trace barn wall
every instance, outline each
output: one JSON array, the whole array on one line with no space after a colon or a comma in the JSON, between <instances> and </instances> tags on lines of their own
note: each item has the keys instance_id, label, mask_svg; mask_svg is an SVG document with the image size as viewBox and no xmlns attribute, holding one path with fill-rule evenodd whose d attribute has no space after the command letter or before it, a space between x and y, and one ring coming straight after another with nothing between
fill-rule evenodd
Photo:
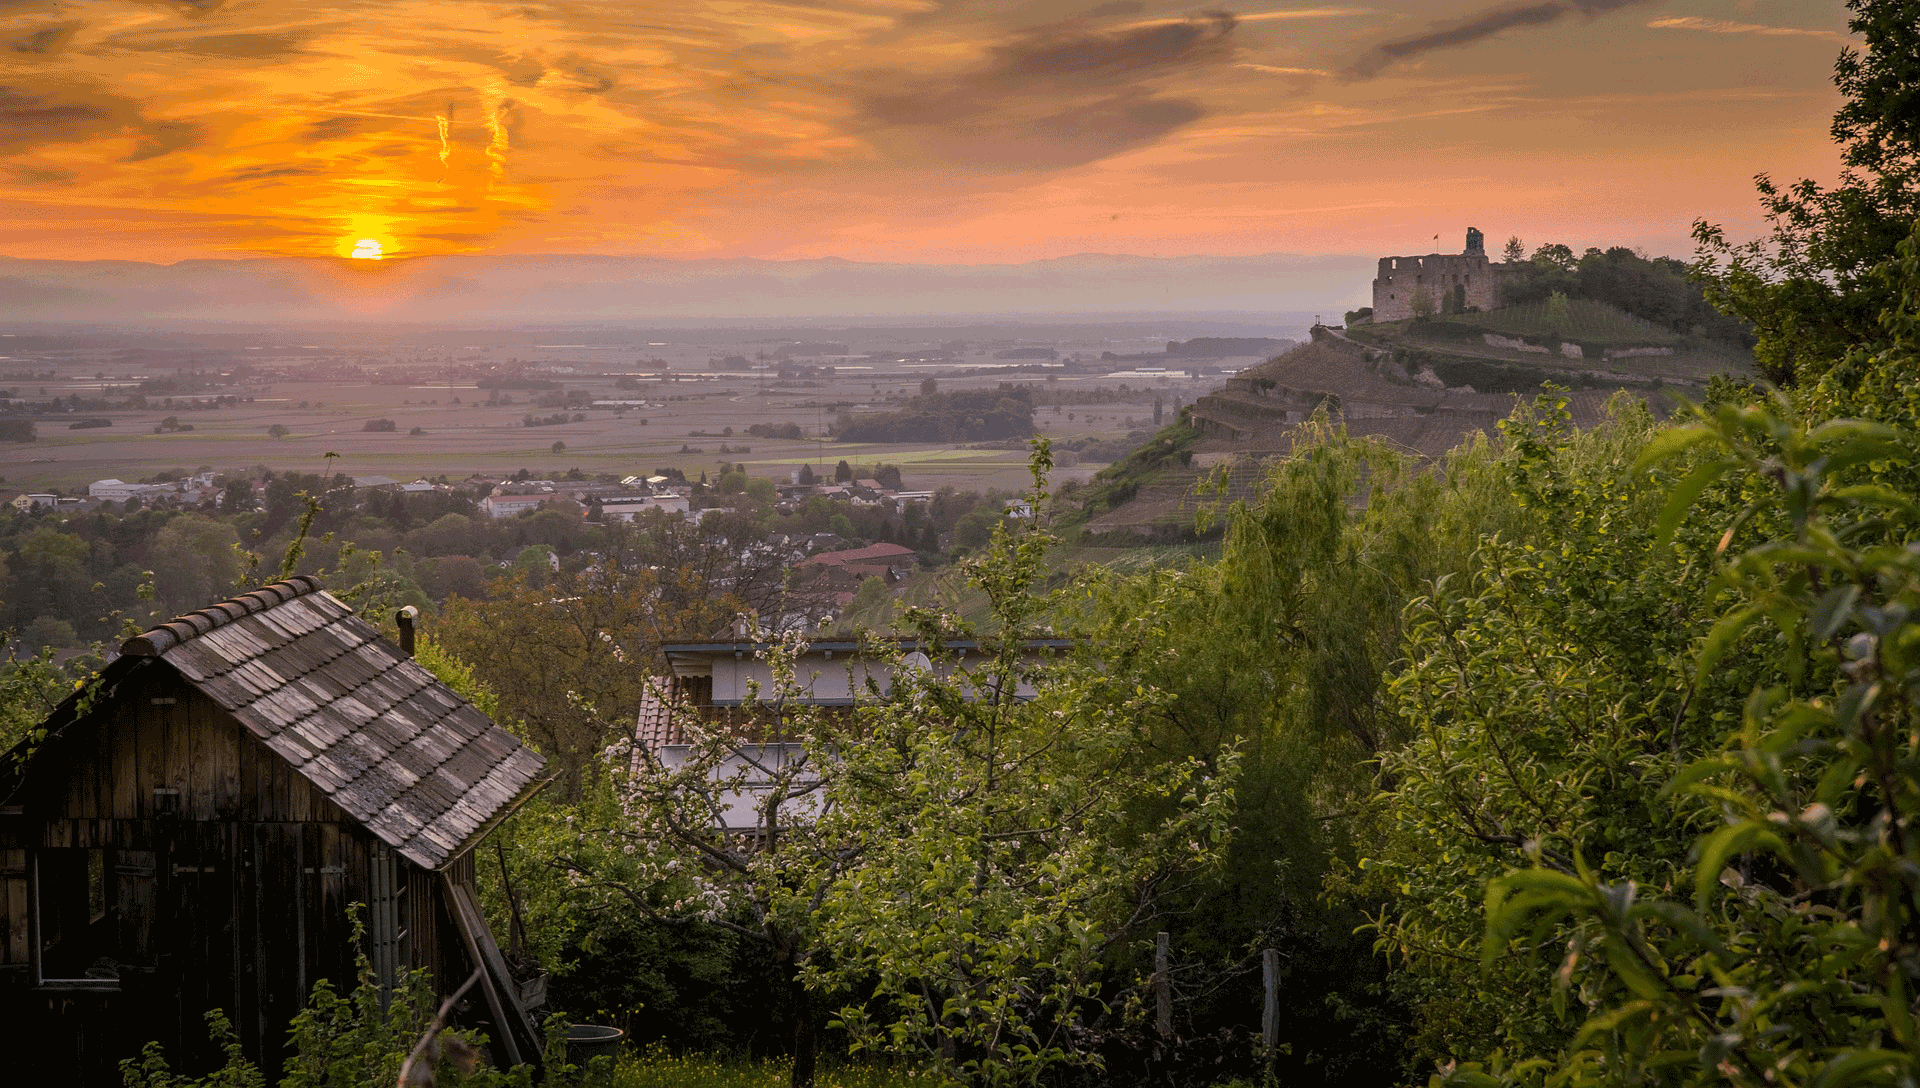
<instances>
[{"instance_id":1,"label":"barn wall","mask_svg":"<svg viewBox=\"0 0 1920 1088\"><path fill-rule=\"evenodd\" d=\"M176 1069L211 1068L219 1057L208 1041L203 1014L214 1007L226 1011L248 1052L277 1065L289 1019L302 1007L314 982L327 977L343 992L356 981L348 904L369 899L369 864L378 841L207 698L159 662L133 670L108 701L37 754L16 813L0 816L0 1042L76 1073L70 1083L119 1084L113 1064L151 1039L162 1041ZM118 993L32 991L27 866L37 856L42 867L42 925L66 925L87 954L105 947L121 965ZM397 864L403 965L427 966L440 976L470 968L444 963L439 877L402 861ZM81 864L96 849L106 871L92 879L112 905L105 917L89 923L85 904L55 910L46 903L52 868ZM82 887L89 878L79 873L62 886Z\"/></svg>"}]
</instances>

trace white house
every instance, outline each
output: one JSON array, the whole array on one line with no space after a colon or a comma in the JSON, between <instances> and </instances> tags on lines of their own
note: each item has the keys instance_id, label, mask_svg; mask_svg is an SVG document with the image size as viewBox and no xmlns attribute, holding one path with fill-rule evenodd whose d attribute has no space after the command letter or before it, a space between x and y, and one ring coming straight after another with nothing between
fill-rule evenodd
<instances>
[{"instance_id":1,"label":"white house","mask_svg":"<svg viewBox=\"0 0 1920 1088\"><path fill-rule=\"evenodd\" d=\"M89 486L88 493L90 497L106 501L124 502L128 498L136 494L145 494L148 485L126 483L118 479L110 478L94 481Z\"/></svg>"},{"instance_id":2,"label":"white house","mask_svg":"<svg viewBox=\"0 0 1920 1088\"><path fill-rule=\"evenodd\" d=\"M737 641L663 645L673 675L648 683L636 725L636 763L652 760L667 771L684 767L697 751L688 727L697 722L730 738L725 758L712 769L714 819L723 830L751 833L760 827L762 799L777 781L785 780L787 818L803 820L813 817L821 800L813 791L819 770L801 763L822 754L779 734L765 707L754 705L754 690L763 699L776 695L767 655L772 644L754 638L744 617L737 622ZM933 658L915 640L901 639L895 644L902 657L871 658L857 640L825 640L809 644L793 664L799 690L788 697L817 707L852 708L871 686L883 693L891 690L896 667L951 678L993 660L972 640L952 640ZM1063 639L1030 639L1021 649L1022 666L1037 666L1066 652L1072 643ZM1032 685L1022 678L1016 697L1031 698Z\"/></svg>"},{"instance_id":3,"label":"white house","mask_svg":"<svg viewBox=\"0 0 1920 1088\"><path fill-rule=\"evenodd\" d=\"M668 494L664 495L627 495L607 497L600 500L600 508L603 520L629 522L649 510L659 510L683 516L690 511L690 499L684 496Z\"/></svg>"},{"instance_id":4,"label":"white house","mask_svg":"<svg viewBox=\"0 0 1920 1088\"><path fill-rule=\"evenodd\" d=\"M516 495L491 495L481 500L478 505L487 516L495 519L511 517L523 512L537 509L556 496L552 494L518 494Z\"/></svg>"}]
</instances>

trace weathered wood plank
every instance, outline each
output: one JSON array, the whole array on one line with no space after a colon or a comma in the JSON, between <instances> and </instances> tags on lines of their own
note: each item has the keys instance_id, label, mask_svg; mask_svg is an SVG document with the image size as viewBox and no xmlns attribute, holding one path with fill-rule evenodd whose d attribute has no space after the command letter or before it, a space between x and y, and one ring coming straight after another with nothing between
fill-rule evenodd
<instances>
[{"instance_id":1,"label":"weathered wood plank","mask_svg":"<svg viewBox=\"0 0 1920 1088\"><path fill-rule=\"evenodd\" d=\"M243 743L249 740L244 731L229 715L217 710L211 715L214 739L213 786L216 814L223 819L245 819L254 815L246 806L247 799L241 787L243 752Z\"/></svg>"},{"instance_id":2,"label":"weathered wood plank","mask_svg":"<svg viewBox=\"0 0 1920 1088\"><path fill-rule=\"evenodd\" d=\"M30 961L26 861L26 850L11 849L0 852L0 909L4 909L4 916L0 916L0 961L12 965L24 965Z\"/></svg>"}]
</instances>

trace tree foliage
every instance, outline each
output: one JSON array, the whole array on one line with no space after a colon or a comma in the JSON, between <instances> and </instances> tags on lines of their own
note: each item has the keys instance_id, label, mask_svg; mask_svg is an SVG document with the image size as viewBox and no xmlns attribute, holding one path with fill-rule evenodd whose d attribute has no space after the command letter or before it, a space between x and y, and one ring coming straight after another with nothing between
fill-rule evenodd
<instances>
[{"instance_id":1,"label":"tree foliage","mask_svg":"<svg viewBox=\"0 0 1920 1088\"><path fill-rule=\"evenodd\" d=\"M713 925L764 947L787 986L796 1034L795 1084L810 1079L812 1043L827 1009L856 1048L902 1053L974 1083L1034 1083L1049 1069L1099 1060L1087 1028L1120 945L1137 940L1179 882L1212 865L1225 838L1236 757L1143 764L1133 748L1139 721L1164 696L1144 686L1119 702L1089 697L1105 680L1091 670L1033 671L1025 647L1045 610L1045 530L1029 521L1001 527L970 573L992 603L993 622L964 670L938 647L957 633L951 618L922 613L913 617L936 662L929 672L908 668L889 643L870 646L869 655L895 657L892 688L868 690L852 711L830 713L804 703L793 667L805 641L792 634L770 653L774 681L753 706L754 724L694 723L687 747L670 755L616 747L597 809L555 814L553 860L584 899L653 919ZM1149 827L1126 817L1153 806L1165 817Z\"/></svg>"},{"instance_id":2,"label":"tree foliage","mask_svg":"<svg viewBox=\"0 0 1920 1088\"><path fill-rule=\"evenodd\" d=\"M1841 151L1844 168L1838 183L1828 188L1808 179L1784 185L1763 174L1756 180L1770 227L1768 238L1743 244L1730 242L1721 228L1701 221L1694 226L1698 252L1694 267L1715 306L1748 322L1757 334L1756 359L1764 376L1784 386L1815 378L1855 347L1879 339L1879 318L1899 297L1880 270L1920 216L1920 128L1913 105L1920 77L1920 0L1848 0L1849 30L1863 40L1863 48L1847 48L1836 63L1834 81L1845 100L1833 118L1831 132Z\"/></svg>"}]
</instances>

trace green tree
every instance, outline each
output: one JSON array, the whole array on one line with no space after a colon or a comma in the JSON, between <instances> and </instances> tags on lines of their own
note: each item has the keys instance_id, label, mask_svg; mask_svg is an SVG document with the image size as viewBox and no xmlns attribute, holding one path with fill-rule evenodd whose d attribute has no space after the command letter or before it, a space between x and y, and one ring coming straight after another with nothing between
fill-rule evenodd
<instances>
[{"instance_id":1,"label":"green tree","mask_svg":"<svg viewBox=\"0 0 1920 1088\"><path fill-rule=\"evenodd\" d=\"M1920 121L1911 105L1920 88L1920 0L1848 0L1849 30L1863 40L1863 48L1846 47L1836 64L1834 82L1844 99L1830 126L1845 165L1839 182L1830 189L1807 179L1783 186L1764 175L1758 181L1761 202L1771 224L1767 240L1735 245L1718 226L1698 221L1693 232L1699 247L1695 267L1716 306L1751 323L1757 336L1756 360L1764 376L1784 386L1815 378L1854 347L1880 340L1879 315L1898 299L1897 289L1877 270L1887 263L1920 215Z\"/></svg>"},{"instance_id":2,"label":"green tree","mask_svg":"<svg viewBox=\"0 0 1920 1088\"><path fill-rule=\"evenodd\" d=\"M155 537L149 555L156 591L161 601L176 614L203 607L225 597L234 586L241 570L237 534L230 524L190 512L171 519Z\"/></svg>"},{"instance_id":3,"label":"green tree","mask_svg":"<svg viewBox=\"0 0 1920 1088\"><path fill-rule=\"evenodd\" d=\"M1550 243L1539 246L1528 260L1544 269L1566 272L1572 272L1577 267L1577 259L1570 247L1559 243Z\"/></svg>"},{"instance_id":4,"label":"green tree","mask_svg":"<svg viewBox=\"0 0 1920 1088\"><path fill-rule=\"evenodd\" d=\"M1030 675L1022 646L1049 604L1042 594L1048 538L1032 521L1001 529L971 575L992 604L992 634L968 669L915 671L896 659L892 690L866 696L851 713L828 714L804 704L792 668L805 643L791 635L769 656L774 681L760 696L756 737L694 725L688 749L663 762L646 751L617 757L613 769L637 768L611 821L568 827L570 846L558 855L588 894L660 917L699 918L766 947L788 980L797 1028L793 1082L809 1083L819 1002L840 1000L837 1016L861 1047L894 1050L938 1063L953 1076L976 1083L1033 1082L1051 1066L1093 1060L1083 1018L1117 950L1136 938L1168 887L1216 860L1234 775L1234 758L1144 767L1134 758L1132 735L1138 717L1163 696L1144 689L1115 704L1085 697L1099 670L1048 677ZM1152 803L1165 813L1153 827L1122 826L1126 813ZM929 646L955 634L934 615L915 615ZM1048 459L1043 445L1036 453L1036 506Z\"/></svg>"},{"instance_id":5,"label":"green tree","mask_svg":"<svg viewBox=\"0 0 1920 1088\"><path fill-rule=\"evenodd\" d=\"M77 644L78 638L73 625L67 621L53 616L43 615L33 620L22 633L28 644L36 649L43 647L62 649L71 648Z\"/></svg>"},{"instance_id":6,"label":"green tree","mask_svg":"<svg viewBox=\"0 0 1920 1088\"><path fill-rule=\"evenodd\" d=\"M891 600L891 593L884 579L877 576L870 576L862 581L853 599L848 606L848 611L855 614L871 612Z\"/></svg>"},{"instance_id":7,"label":"green tree","mask_svg":"<svg viewBox=\"0 0 1920 1088\"><path fill-rule=\"evenodd\" d=\"M1920 527L1920 495L1856 480L1896 449L1891 429L1856 420L1801 424L1768 407L1727 406L1707 424L1676 433L1654 453L1704 441L1709 454L1688 480L1730 476L1746 504L1707 519L1733 528L1744 522L1768 527L1725 553L1716 577L1727 593L1693 664L1695 695L1726 728L1725 747L1670 770L1661 802L1679 823L1693 810L1712 814L1692 822L1690 871L1662 884L1621 878L1594 865L1596 843L1558 864L1545 857L1489 888L1483 962L1553 947L1562 960L1547 998L1580 1028L1564 1049L1536 1063L1456 1066L1457 1083L1489 1083L1489 1072L1533 1084L1900 1084L1920 1073L1911 995L1920 972L1920 920L1910 875L1920 858L1909 815L1920 805L1920 770L1908 755L1920 734L1920 552L1885 542L1909 540ZM1745 690L1715 691L1710 681L1736 653L1755 645L1775 659L1781 675ZM1679 520L1698 485L1676 487L1666 521Z\"/></svg>"},{"instance_id":8,"label":"green tree","mask_svg":"<svg viewBox=\"0 0 1920 1088\"><path fill-rule=\"evenodd\" d=\"M229 481L223 490L220 502L221 509L228 513L252 513L255 506L255 499L251 483L242 476Z\"/></svg>"}]
</instances>

